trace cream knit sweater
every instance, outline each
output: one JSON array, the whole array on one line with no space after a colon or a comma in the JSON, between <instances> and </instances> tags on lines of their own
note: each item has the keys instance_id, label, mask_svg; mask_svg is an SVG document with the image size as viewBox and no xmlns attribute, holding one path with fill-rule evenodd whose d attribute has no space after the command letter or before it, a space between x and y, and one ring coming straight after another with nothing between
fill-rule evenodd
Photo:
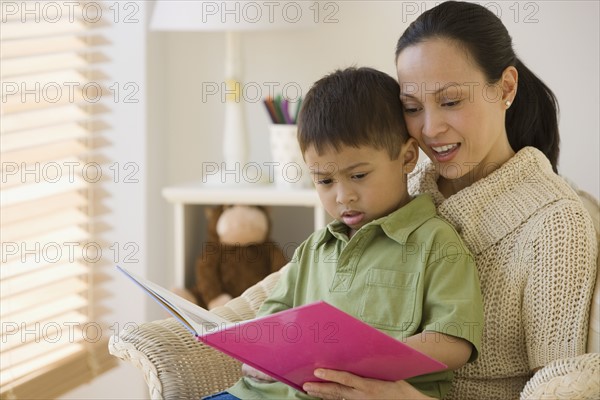
<instances>
[{"instance_id":1,"label":"cream knit sweater","mask_svg":"<svg viewBox=\"0 0 600 400\"><path fill-rule=\"evenodd\" d=\"M528 147L523 149L497 170L446 200L437 188L437 175L431 162L422 163L410 177L409 188L410 194L431 193L438 208L439 214L453 224L475 256L483 294L485 321L482 347L479 359L457 371L452 391L447 398L464 400L517 399L523 387L532 375L530 371L553 360L575 356L585 352L589 310L596 273L597 244L591 219L576 194L564 180L555 174L545 156L535 148Z\"/></svg>"}]
</instances>

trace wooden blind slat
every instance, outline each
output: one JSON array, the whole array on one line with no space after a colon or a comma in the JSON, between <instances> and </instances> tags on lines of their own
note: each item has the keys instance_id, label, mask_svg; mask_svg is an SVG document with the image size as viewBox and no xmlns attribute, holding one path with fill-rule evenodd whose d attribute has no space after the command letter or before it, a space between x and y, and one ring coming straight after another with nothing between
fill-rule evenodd
<instances>
[{"instance_id":1,"label":"wooden blind slat","mask_svg":"<svg viewBox=\"0 0 600 400\"><path fill-rule=\"evenodd\" d=\"M27 220L12 224L3 226L3 241L13 242L26 239L34 236L38 236L61 230L68 227L73 226L84 225L88 220L86 211L75 208L71 208L36 218L36 222L35 227L31 225L31 220Z\"/></svg>"},{"instance_id":2,"label":"wooden blind slat","mask_svg":"<svg viewBox=\"0 0 600 400\"><path fill-rule=\"evenodd\" d=\"M67 19L62 19L56 22L51 22L41 18L39 22L31 19L23 23L20 21L8 21L3 24L3 35L2 40L11 40L35 37L52 36L59 36L69 34L79 34L85 32L90 29L99 27L98 24L89 24L84 21L78 20L71 22Z\"/></svg>"},{"instance_id":3,"label":"wooden blind slat","mask_svg":"<svg viewBox=\"0 0 600 400\"><path fill-rule=\"evenodd\" d=\"M43 146L37 146L22 150L8 152L3 155L3 163L30 164L41 163L47 161L60 160L68 156L76 156L85 154L89 148L85 144L78 141L69 141L65 143L62 142L50 144ZM48 176L46 180L55 180L56 178ZM62 176L62 174L55 173L58 177Z\"/></svg>"},{"instance_id":4,"label":"wooden blind slat","mask_svg":"<svg viewBox=\"0 0 600 400\"><path fill-rule=\"evenodd\" d=\"M91 181L80 167L95 157L96 149L107 144L100 134L108 126L99 118L110 109L104 105L110 90L104 86L108 78L101 68L108 59L100 46L110 45L101 32L108 20L92 21L89 12L69 19L68 7L105 7L102 2L58 2L25 1L3 3L0 47L2 88L0 114L1 190L2 266L0 270L0 287L2 330L0 345L0 398L53 398L95 376L114 364L105 349L107 336L91 342L83 336L82 325L93 323L99 304L92 303L95 296L103 292L96 284L94 268L103 262L101 258L93 259L87 256L97 253L84 252L83 246L93 242L93 234L103 222L93 210L108 211L96 203L104 196L93 195L102 180ZM25 18L21 12L13 13L11 7L24 8L30 11ZM41 20L36 20L36 10L46 13ZM49 21L53 7L58 14L55 20ZM98 341L104 345L103 351L97 350ZM72 324L78 325L73 332L69 330Z\"/></svg>"},{"instance_id":5,"label":"wooden blind slat","mask_svg":"<svg viewBox=\"0 0 600 400\"><path fill-rule=\"evenodd\" d=\"M94 46L107 45L109 42L101 36L92 36L87 35L83 36L69 36L47 37L36 37L27 39L4 41L0 44L0 50L3 60L8 60L18 57L28 57L47 54L55 54L67 52L75 52L85 50Z\"/></svg>"},{"instance_id":6,"label":"wooden blind slat","mask_svg":"<svg viewBox=\"0 0 600 400\"><path fill-rule=\"evenodd\" d=\"M87 139L92 132L88 129L76 123L67 123L48 127L44 127L27 131L21 131L10 134L5 134L0 137L0 145L5 152L13 151L31 147L55 143L71 139Z\"/></svg>"},{"instance_id":7,"label":"wooden blind slat","mask_svg":"<svg viewBox=\"0 0 600 400\"><path fill-rule=\"evenodd\" d=\"M87 274L87 269L83 268L79 271L73 268L66 269L62 268L49 268L48 271L43 271L44 273L26 276L25 278L40 278L40 282L35 282L30 279L13 279L12 282L3 282L2 287L5 291L3 305L1 312L3 319L9 315L15 320L20 320L18 313L29 310L41 302L43 303L57 300L61 297L68 293L78 294L84 292L88 287L86 283L78 277ZM56 274L53 276L49 276L50 273Z\"/></svg>"},{"instance_id":8,"label":"wooden blind slat","mask_svg":"<svg viewBox=\"0 0 600 400\"><path fill-rule=\"evenodd\" d=\"M47 181L37 183L34 185L23 185L17 188L17 189L5 190L0 197L0 205L3 207L11 206L48 197L67 192L87 189L86 181L76 176L71 180L69 176L63 176L61 179L55 182Z\"/></svg>"},{"instance_id":9,"label":"wooden blind slat","mask_svg":"<svg viewBox=\"0 0 600 400\"><path fill-rule=\"evenodd\" d=\"M88 316L85 314L77 311L73 311L64 314L59 317L55 317L50 321L36 321L34 325L12 324L8 324L8 329L2 334L2 344L3 352L7 352L17 347L31 344L40 338L32 335L24 334L37 328L36 324L46 324L48 329L52 329L57 325L68 330L73 329L77 325L75 324L82 325L89 321ZM51 336L52 332L46 332L43 337Z\"/></svg>"},{"instance_id":10,"label":"wooden blind slat","mask_svg":"<svg viewBox=\"0 0 600 400\"><path fill-rule=\"evenodd\" d=\"M61 299L43 304L38 304L36 307L25 310L18 315L19 319L13 318L8 314L5 318L5 323L4 328L6 327L8 322L31 324L37 321L43 321L53 319L61 315L76 309L84 309L88 304L87 299L80 295L72 294L68 294Z\"/></svg>"},{"instance_id":11,"label":"wooden blind slat","mask_svg":"<svg viewBox=\"0 0 600 400\"><path fill-rule=\"evenodd\" d=\"M90 53L84 52L72 52L70 53L64 53L40 55L23 58L8 59L3 62L3 67L0 76L6 80L10 78L34 74L45 73L51 71L55 71L81 69L87 69L93 64L109 61L101 52Z\"/></svg>"},{"instance_id":12,"label":"wooden blind slat","mask_svg":"<svg viewBox=\"0 0 600 400\"><path fill-rule=\"evenodd\" d=\"M38 128L54 125L67 122L85 121L90 116L87 111L75 104L69 104L58 107L54 107L51 109L45 109L28 112L21 112L13 114L7 114L3 115L3 122L0 130L3 134L13 132Z\"/></svg>"},{"instance_id":13,"label":"wooden blind slat","mask_svg":"<svg viewBox=\"0 0 600 400\"><path fill-rule=\"evenodd\" d=\"M38 200L34 200L30 202L25 202L3 209L3 214L0 223L0 227L8 226L10 224L25 220L29 220L32 218L36 218L65 209L69 209L73 208L78 209L82 208L87 204L88 200L79 191L63 193Z\"/></svg>"}]
</instances>

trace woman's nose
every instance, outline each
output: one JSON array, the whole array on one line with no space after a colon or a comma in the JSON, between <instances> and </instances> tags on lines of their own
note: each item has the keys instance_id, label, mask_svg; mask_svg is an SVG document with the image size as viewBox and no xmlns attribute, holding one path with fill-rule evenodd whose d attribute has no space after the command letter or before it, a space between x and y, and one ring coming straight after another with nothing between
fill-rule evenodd
<instances>
[{"instance_id":1,"label":"woman's nose","mask_svg":"<svg viewBox=\"0 0 600 400\"><path fill-rule=\"evenodd\" d=\"M422 128L422 134L428 137L433 138L446 131L447 125L445 121L443 116L443 112L436 110L424 111L424 118Z\"/></svg>"}]
</instances>

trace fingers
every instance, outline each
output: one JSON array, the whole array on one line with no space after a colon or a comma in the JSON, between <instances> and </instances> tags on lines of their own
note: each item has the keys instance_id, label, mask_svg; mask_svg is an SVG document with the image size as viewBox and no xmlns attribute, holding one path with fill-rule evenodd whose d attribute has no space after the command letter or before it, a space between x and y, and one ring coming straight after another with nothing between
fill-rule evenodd
<instances>
[{"instance_id":1,"label":"fingers","mask_svg":"<svg viewBox=\"0 0 600 400\"><path fill-rule=\"evenodd\" d=\"M313 397L320 398L326 400L350 400L351 397L343 395L348 389L336 383L325 383L312 382L304 384L303 389L308 394Z\"/></svg>"},{"instance_id":2,"label":"fingers","mask_svg":"<svg viewBox=\"0 0 600 400\"><path fill-rule=\"evenodd\" d=\"M354 388L359 384L360 380L364 379L357 376L348 372L342 371L333 370L325 369L316 369L315 372L315 376L321 379L331 382L335 382L347 387Z\"/></svg>"},{"instance_id":3,"label":"fingers","mask_svg":"<svg viewBox=\"0 0 600 400\"><path fill-rule=\"evenodd\" d=\"M349 400L358 399L362 400L373 399L377 400L386 399L431 399L420 392L411 385L405 381L398 381L392 382L360 377L347 372L324 369L316 369L315 376L326 382L308 382L304 384L303 388L309 395L320 398L330 400Z\"/></svg>"},{"instance_id":4,"label":"fingers","mask_svg":"<svg viewBox=\"0 0 600 400\"><path fill-rule=\"evenodd\" d=\"M255 380L261 382L266 382L266 383L275 381L275 379L250 366L246 364L242 364L242 374L247 377Z\"/></svg>"},{"instance_id":5,"label":"fingers","mask_svg":"<svg viewBox=\"0 0 600 400\"><path fill-rule=\"evenodd\" d=\"M329 382L307 382L302 388L311 396L329 400L348 400L352 399L355 393L353 385L356 376L347 372L331 370L317 369L315 372L315 376Z\"/></svg>"}]
</instances>

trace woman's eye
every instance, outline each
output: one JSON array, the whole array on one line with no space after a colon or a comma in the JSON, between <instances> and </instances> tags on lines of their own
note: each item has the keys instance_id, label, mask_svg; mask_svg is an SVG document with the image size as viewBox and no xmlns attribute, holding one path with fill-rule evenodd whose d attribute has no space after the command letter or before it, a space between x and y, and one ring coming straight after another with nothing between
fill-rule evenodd
<instances>
[{"instance_id":1,"label":"woman's eye","mask_svg":"<svg viewBox=\"0 0 600 400\"><path fill-rule=\"evenodd\" d=\"M461 101L459 100L455 100L451 101L448 101L443 103L442 106L445 107L452 107L457 105L460 104Z\"/></svg>"}]
</instances>

